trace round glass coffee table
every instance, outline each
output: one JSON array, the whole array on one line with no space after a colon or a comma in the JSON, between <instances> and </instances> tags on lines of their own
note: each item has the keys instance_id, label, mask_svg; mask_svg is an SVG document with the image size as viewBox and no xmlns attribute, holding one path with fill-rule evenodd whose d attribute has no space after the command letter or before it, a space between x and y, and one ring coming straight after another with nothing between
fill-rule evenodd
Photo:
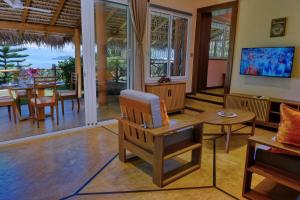
<instances>
[{"instance_id":1,"label":"round glass coffee table","mask_svg":"<svg viewBox=\"0 0 300 200\"><path fill-rule=\"evenodd\" d=\"M255 129L256 115L252 112L244 110L232 109L221 109L216 111L211 111L205 112L205 118L204 123L214 125L218 125L222 127L222 133L227 136L226 137L226 153L228 153L229 152L230 138L233 133L232 128L233 125L242 124L248 122L252 123L252 128L251 133L248 134L254 135ZM225 131L225 127L227 127L227 131Z\"/></svg>"}]
</instances>

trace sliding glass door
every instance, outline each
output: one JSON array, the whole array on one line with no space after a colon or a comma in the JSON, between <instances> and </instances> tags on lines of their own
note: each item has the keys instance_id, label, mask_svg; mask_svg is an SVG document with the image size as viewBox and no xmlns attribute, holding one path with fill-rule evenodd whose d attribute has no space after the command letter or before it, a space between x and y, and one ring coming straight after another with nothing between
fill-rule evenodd
<instances>
[{"instance_id":1,"label":"sliding glass door","mask_svg":"<svg viewBox=\"0 0 300 200\"><path fill-rule=\"evenodd\" d=\"M119 106L119 97L120 91L129 87L129 62L128 58L130 43L129 15L128 6L121 4L107 1L95 1L95 33L96 75L97 100L98 120L99 121L111 119L119 115L120 111Z\"/></svg>"}]
</instances>

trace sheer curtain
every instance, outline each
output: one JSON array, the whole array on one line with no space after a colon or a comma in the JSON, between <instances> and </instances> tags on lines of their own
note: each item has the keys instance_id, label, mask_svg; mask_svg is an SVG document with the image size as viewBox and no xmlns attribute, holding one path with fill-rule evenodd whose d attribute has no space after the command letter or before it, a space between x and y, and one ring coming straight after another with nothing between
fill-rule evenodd
<instances>
[{"instance_id":1,"label":"sheer curtain","mask_svg":"<svg viewBox=\"0 0 300 200\"><path fill-rule=\"evenodd\" d=\"M144 54L143 50L144 48L143 39L145 34L147 17L148 14L149 2L148 0L129 0L129 7L133 26L135 33L136 38L135 38L137 43L136 54L134 58L134 69L133 67L134 80L133 89L143 91L145 90L144 69Z\"/></svg>"}]
</instances>

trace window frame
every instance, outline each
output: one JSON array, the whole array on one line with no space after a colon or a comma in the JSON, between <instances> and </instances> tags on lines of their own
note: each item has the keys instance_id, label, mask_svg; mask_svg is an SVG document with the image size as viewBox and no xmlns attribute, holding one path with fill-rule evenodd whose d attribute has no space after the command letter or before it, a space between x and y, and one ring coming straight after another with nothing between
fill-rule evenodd
<instances>
[{"instance_id":1,"label":"window frame","mask_svg":"<svg viewBox=\"0 0 300 200\"><path fill-rule=\"evenodd\" d=\"M190 51L191 43L190 45L191 39L191 33L192 21L191 23L192 18L191 16L180 13L173 11L163 9L161 8L151 7L150 6L149 11L147 18L147 46L146 44L147 52L147 58L145 69L145 79L146 83L156 82L162 77L151 77L150 75L151 65L150 67L151 53L151 30L152 12L160 13L164 15L168 15L169 19L168 42L168 58L167 73L167 77L171 78L173 82L174 81L187 81L189 77L190 63ZM185 67L185 75L183 76L171 76L171 64L170 60L171 52L172 39L173 19L174 17L178 17L182 18L187 19L187 41Z\"/></svg>"}]
</instances>

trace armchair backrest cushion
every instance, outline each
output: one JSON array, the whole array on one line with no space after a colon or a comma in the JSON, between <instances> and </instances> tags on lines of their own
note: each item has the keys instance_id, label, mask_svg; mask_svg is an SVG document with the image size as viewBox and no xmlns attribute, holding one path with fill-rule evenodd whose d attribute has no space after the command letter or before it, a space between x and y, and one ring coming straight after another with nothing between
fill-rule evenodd
<instances>
[{"instance_id":1,"label":"armchair backrest cushion","mask_svg":"<svg viewBox=\"0 0 300 200\"><path fill-rule=\"evenodd\" d=\"M152 116L152 124L146 124L147 127L152 128L157 128L162 127L163 123L162 122L161 110L161 106L159 97L151 93L147 93L128 89L126 90L121 91L120 95L121 97L125 97L130 99L135 100L149 104L150 104Z\"/></svg>"}]
</instances>

